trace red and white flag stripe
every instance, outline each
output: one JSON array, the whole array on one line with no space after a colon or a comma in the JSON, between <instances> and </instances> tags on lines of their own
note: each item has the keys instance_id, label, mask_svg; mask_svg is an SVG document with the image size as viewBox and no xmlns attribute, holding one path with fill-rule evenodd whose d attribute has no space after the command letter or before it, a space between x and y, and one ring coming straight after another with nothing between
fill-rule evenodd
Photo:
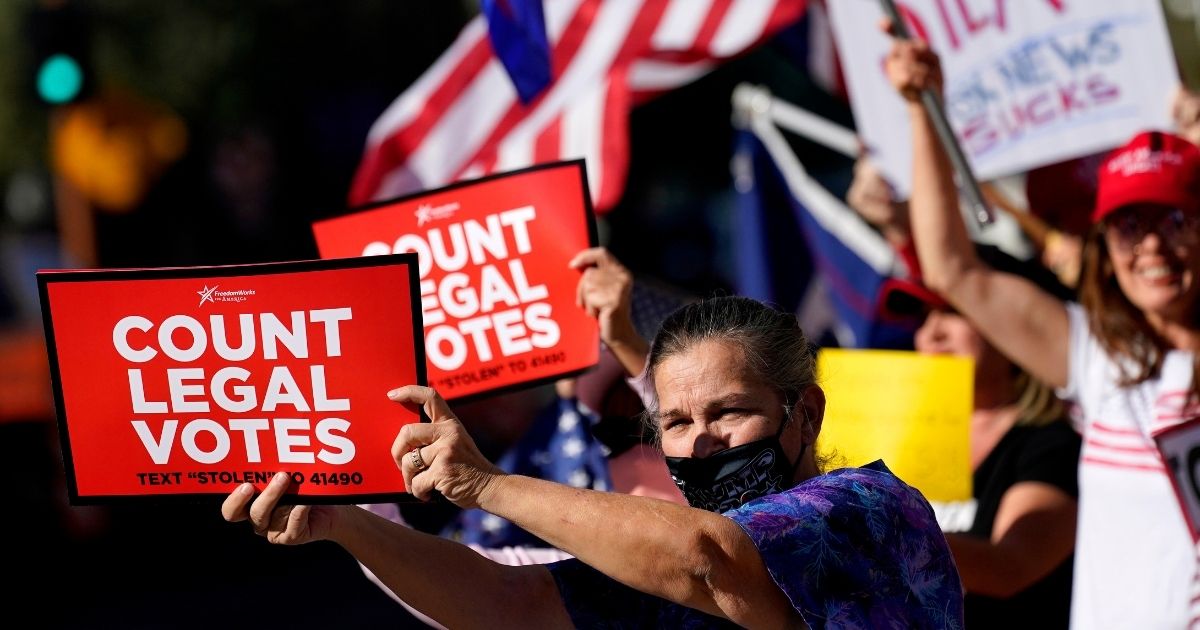
<instances>
[{"instance_id":1,"label":"red and white flag stripe","mask_svg":"<svg viewBox=\"0 0 1200 630\"><path fill-rule=\"evenodd\" d=\"M593 200L599 212L613 207L622 193L628 160L628 115L634 104L697 79L724 60L747 51L802 15L806 0L546 0L544 8L552 65L552 84L529 105L522 104L500 61L493 54L482 14L468 23L452 46L381 115L369 132L364 155L350 189L349 204L355 206L490 173L510 170L548 161L585 157Z\"/></svg>"}]
</instances>

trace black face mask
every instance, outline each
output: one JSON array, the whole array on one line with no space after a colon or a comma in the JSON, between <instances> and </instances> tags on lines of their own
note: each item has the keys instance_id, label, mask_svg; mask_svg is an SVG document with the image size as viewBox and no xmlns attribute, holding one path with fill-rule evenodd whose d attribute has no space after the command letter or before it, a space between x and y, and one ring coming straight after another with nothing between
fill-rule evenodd
<instances>
[{"instance_id":1,"label":"black face mask","mask_svg":"<svg viewBox=\"0 0 1200 630\"><path fill-rule=\"evenodd\" d=\"M776 435L725 450L705 458L665 457L667 467L675 483L692 507L719 513L735 508L750 500L787 489L791 484L795 469L803 455L805 446L795 464L789 462L778 439L786 425L786 421Z\"/></svg>"}]
</instances>

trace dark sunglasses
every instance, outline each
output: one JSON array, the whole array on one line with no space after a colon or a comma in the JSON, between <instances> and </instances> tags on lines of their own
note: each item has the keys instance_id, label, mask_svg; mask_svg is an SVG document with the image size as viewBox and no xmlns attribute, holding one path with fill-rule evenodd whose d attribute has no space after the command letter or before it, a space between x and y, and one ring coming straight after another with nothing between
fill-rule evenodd
<instances>
[{"instance_id":1,"label":"dark sunglasses","mask_svg":"<svg viewBox=\"0 0 1200 630\"><path fill-rule=\"evenodd\" d=\"M1115 245L1125 251L1131 250L1150 233L1156 233L1167 246L1193 245L1200 241L1200 214L1179 208L1167 208L1138 206L1124 209L1107 220L1106 224L1115 238L1113 240Z\"/></svg>"}]
</instances>

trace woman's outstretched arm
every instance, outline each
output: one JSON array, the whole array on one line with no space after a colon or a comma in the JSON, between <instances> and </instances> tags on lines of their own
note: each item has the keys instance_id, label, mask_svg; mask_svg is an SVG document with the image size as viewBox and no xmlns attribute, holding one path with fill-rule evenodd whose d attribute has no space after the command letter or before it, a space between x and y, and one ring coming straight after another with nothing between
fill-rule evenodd
<instances>
[{"instance_id":1,"label":"woman's outstretched arm","mask_svg":"<svg viewBox=\"0 0 1200 630\"><path fill-rule=\"evenodd\" d=\"M277 544L298 544L327 539L343 547L406 602L448 628L540 627L569 629L572 625L551 574L544 566L503 566L490 560L461 544L407 528L355 506L278 506L278 502L288 487L289 477L281 472L256 498L249 483L239 488L226 499L221 510L228 521L250 520L256 532Z\"/></svg>"}]
</instances>

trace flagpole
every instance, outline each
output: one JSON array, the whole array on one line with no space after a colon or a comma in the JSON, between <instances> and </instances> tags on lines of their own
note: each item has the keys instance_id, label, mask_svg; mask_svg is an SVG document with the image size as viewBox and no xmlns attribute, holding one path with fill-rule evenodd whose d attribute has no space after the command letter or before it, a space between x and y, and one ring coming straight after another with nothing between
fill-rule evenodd
<instances>
[{"instance_id":1,"label":"flagpole","mask_svg":"<svg viewBox=\"0 0 1200 630\"><path fill-rule=\"evenodd\" d=\"M774 96L767 87L746 83L741 83L735 87L732 98L736 113L742 112L748 115L765 115L784 128L853 159L858 157L860 153L859 142L854 132L840 125Z\"/></svg>"},{"instance_id":2,"label":"flagpole","mask_svg":"<svg viewBox=\"0 0 1200 630\"><path fill-rule=\"evenodd\" d=\"M974 176L969 162L964 154L945 113L942 102L932 89L923 89L920 94L922 103L950 159L956 173L960 189L974 209L973 216L981 226L994 223L994 216L982 193L978 182ZM883 10L892 22L894 35L900 39L911 39L908 29L893 0L880 0Z\"/></svg>"},{"instance_id":3,"label":"flagpole","mask_svg":"<svg viewBox=\"0 0 1200 630\"><path fill-rule=\"evenodd\" d=\"M775 116L781 101L764 88L741 84L734 92L734 124L740 128L748 130L757 137L780 172L790 194L802 203L812 218L825 230L844 243L861 259L881 275L907 277L907 271L899 259L894 248L889 244L852 209L811 177L791 148L779 127L779 121ZM824 143L831 137L843 137L846 130L838 125L810 113L806 118L811 124L787 129L819 143ZM825 145L832 149L842 151L841 146ZM738 159L735 155L733 167L738 168ZM824 126L826 134L816 130Z\"/></svg>"}]
</instances>

